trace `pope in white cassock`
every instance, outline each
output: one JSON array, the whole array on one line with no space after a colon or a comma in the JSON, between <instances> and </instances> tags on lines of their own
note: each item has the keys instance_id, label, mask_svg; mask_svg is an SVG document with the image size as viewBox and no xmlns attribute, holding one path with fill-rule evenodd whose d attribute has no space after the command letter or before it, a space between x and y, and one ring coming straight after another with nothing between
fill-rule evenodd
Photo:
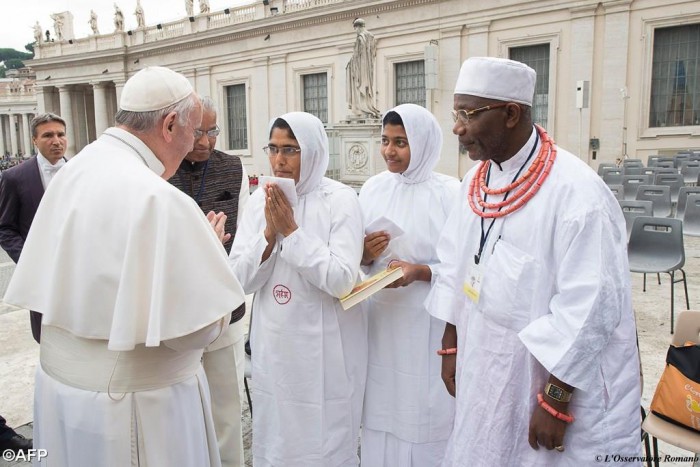
<instances>
[{"instance_id":1,"label":"pope in white cassock","mask_svg":"<svg viewBox=\"0 0 700 467\"><path fill-rule=\"evenodd\" d=\"M534 70L521 63L502 59L475 57L463 62L454 94L454 132L472 160L482 161L465 175L459 200L450 215L438 244L440 271L426 303L430 312L448 322L443 339L443 378L449 390L457 395L455 420L445 459L444 466L595 466L597 455L641 456L639 363L626 250L626 228L619 205L600 177L577 157L555 145L544 129L532 125L531 110L536 78Z\"/></svg>"},{"instance_id":2,"label":"pope in white cassock","mask_svg":"<svg viewBox=\"0 0 700 467\"><path fill-rule=\"evenodd\" d=\"M362 448L362 467L427 467L440 465L452 427L454 402L441 381L441 360L434 350L440 348L445 323L429 314L423 304L429 292L438 262L435 239L439 237L459 190L459 180L433 171L440 157L442 146L442 132L436 119L427 109L414 104L403 104L388 111L383 118L381 153L387 165L387 170L367 180L361 190L359 198L366 226L382 218L388 219L401 228L404 233L394 239L384 231L367 232L362 264L364 272L373 275L390 266L403 268L403 278L369 298L369 363L363 411Z\"/></svg>"},{"instance_id":3,"label":"pope in white cassock","mask_svg":"<svg viewBox=\"0 0 700 467\"><path fill-rule=\"evenodd\" d=\"M135 74L124 86L114 128L110 128L78 154L53 180L38 210L5 298L6 302L43 313L40 361L36 375L34 433L35 448L47 449L48 456L39 464L53 467L136 466L220 466L213 424L206 379L200 362L203 349L226 329L230 313L244 301L242 289L230 270L221 240L225 218L219 215L206 219L194 201L164 180L173 175L186 153L191 150L203 110L187 78L166 68L148 67Z\"/></svg>"},{"instance_id":4,"label":"pope in white cassock","mask_svg":"<svg viewBox=\"0 0 700 467\"><path fill-rule=\"evenodd\" d=\"M253 391L253 460L255 466L314 467L357 466L357 448L366 365L366 317L360 308L343 311L338 300L352 289L358 276L363 240L362 219L356 193L349 187L324 177L329 160L327 135L320 120L308 113L292 112L271 121L269 143L266 149L274 176L294 179L298 203L293 209L278 185L272 183L253 193L244 212L230 254L231 266L247 293L255 293L252 315L251 336Z\"/></svg>"}]
</instances>

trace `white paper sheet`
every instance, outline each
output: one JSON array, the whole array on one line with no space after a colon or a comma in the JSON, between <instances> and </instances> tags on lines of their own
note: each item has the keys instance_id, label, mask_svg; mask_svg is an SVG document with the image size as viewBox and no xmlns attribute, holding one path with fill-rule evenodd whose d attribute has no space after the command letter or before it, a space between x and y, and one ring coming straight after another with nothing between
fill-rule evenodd
<instances>
[{"instance_id":1,"label":"white paper sheet","mask_svg":"<svg viewBox=\"0 0 700 467\"><path fill-rule=\"evenodd\" d=\"M397 238L405 232L395 223L391 220L383 216L381 216L368 224L365 228L365 234L368 234L379 231L386 231L389 235L391 239Z\"/></svg>"},{"instance_id":2,"label":"white paper sheet","mask_svg":"<svg viewBox=\"0 0 700 467\"><path fill-rule=\"evenodd\" d=\"M295 186L295 181L290 178L286 178L270 176L260 176L259 181L259 187L264 188L268 183L277 185L284 194L292 207L296 206L298 202Z\"/></svg>"}]
</instances>

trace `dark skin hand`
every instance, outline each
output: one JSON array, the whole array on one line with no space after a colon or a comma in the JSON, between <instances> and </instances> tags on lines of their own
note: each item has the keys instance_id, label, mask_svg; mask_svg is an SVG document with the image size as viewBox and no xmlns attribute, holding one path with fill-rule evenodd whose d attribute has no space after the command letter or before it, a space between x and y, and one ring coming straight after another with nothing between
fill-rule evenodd
<instances>
[{"instance_id":1,"label":"dark skin hand","mask_svg":"<svg viewBox=\"0 0 700 467\"><path fill-rule=\"evenodd\" d=\"M558 419L550 414L543 408L537 405L534 410L531 419L529 429L529 443L533 449L538 450L541 445L549 450L564 446L564 435L569 424ZM544 400L552 407L556 410L564 414L569 415L568 403L559 402L544 394ZM558 386L569 392L573 392L574 388L568 385L551 375L547 382Z\"/></svg>"},{"instance_id":2,"label":"dark skin hand","mask_svg":"<svg viewBox=\"0 0 700 467\"><path fill-rule=\"evenodd\" d=\"M455 397L456 389L456 354L442 356L442 363L441 376L448 392L451 396ZM446 323L445 329L442 340L442 349L453 348L457 348L457 334L456 327L450 323Z\"/></svg>"},{"instance_id":3,"label":"dark skin hand","mask_svg":"<svg viewBox=\"0 0 700 467\"><path fill-rule=\"evenodd\" d=\"M388 266L389 269L393 269L399 267L403 269L403 277L388 285L387 288L396 288L406 286L416 281L423 281L430 282L432 275L430 268L426 265L409 263L404 261L396 260L392 260Z\"/></svg>"},{"instance_id":4,"label":"dark skin hand","mask_svg":"<svg viewBox=\"0 0 700 467\"><path fill-rule=\"evenodd\" d=\"M363 258L362 256L361 264L367 266L372 264L376 258L380 256L388 246L390 238L387 232L383 231L378 231L366 235L364 241Z\"/></svg>"}]
</instances>

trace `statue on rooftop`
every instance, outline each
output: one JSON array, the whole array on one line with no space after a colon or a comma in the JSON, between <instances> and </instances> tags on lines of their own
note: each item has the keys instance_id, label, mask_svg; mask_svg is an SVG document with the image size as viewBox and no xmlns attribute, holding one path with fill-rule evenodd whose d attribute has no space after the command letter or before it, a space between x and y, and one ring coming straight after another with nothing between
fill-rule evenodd
<instances>
[{"instance_id":1,"label":"statue on rooftop","mask_svg":"<svg viewBox=\"0 0 700 467\"><path fill-rule=\"evenodd\" d=\"M93 11L95 10L91 10L89 24L94 35L98 35L99 33L97 21L97 14Z\"/></svg>"},{"instance_id":2,"label":"statue on rooftop","mask_svg":"<svg viewBox=\"0 0 700 467\"><path fill-rule=\"evenodd\" d=\"M352 56L346 67L346 96L349 107L354 115L375 118L379 118L382 113L375 107L374 86L374 70L377 50L374 35L365 29L365 21L359 18L352 22L357 34Z\"/></svg>"},{"instance_id":3,"label":"statue on rooftop","mask_svg":"<svg viewBox=\"0 0 700 467\"><path fill-rule=\"evenodd\" d=\"M35 43L40 45L43 41L43 31L41 26L37 20L33 28Z\"/></svg>"},{"instance_id":4,"label":"statue on rooftop","mask_svg":"<svg viewBox=\"0 0 700 467\"><path fill-rule=\"evenodd\" d=\"M116 3L114 5L115 8L114 19L115 32L123 32L124 28L124 17L122 12Z\"/></svg>"},{"instance_id":5,"label":"statue on rooftop","mask_svg":"<svg viewBox=\"0 0 700 467\"><path fill-rule=\"evenodd\" d=\"M60 14L53 14L50 16L54 21L54 29L56 38L60 41L63 40L63 24L64 26L62 15Z\"/></svg>"},{"instance_id":6,"label":"statue on rooftop","mask_svg":"<svg viewBox=\"0 0 700 467\"><path fill-rule=\"evenodd\" d=\"M185 5L187 16L190 17L194 16L194 0L185 0Z\"/></svg>"},{"instance_id":7,"label":"statue on rooftop","mask_svg":"<svg viewBox=\"0 0 700 467\"><path fill-rule=\"evenodd\" d=\"M204 14L210 12L210 8L209 1L207 0L199 0L200 9L200 13Z\"/></svg>"},{"instance_id":8,"label":"statue on rooftop","mask_svg":"<svg viewBox=\"0 0 700 467\"><path fill-rule=\"evenodd\" d=\"M145 18L144 11L140 3L140 0L137 0L137 5L134 14L136 16L137 24L137 28L144 28L146 27L145 22Z\"/></svg>"}]
</instances>

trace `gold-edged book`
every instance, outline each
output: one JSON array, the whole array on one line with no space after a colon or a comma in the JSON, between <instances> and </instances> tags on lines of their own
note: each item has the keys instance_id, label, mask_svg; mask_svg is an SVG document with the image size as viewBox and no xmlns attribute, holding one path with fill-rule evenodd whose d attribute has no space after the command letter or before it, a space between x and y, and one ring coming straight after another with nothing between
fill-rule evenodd
<instances>
[{"instance_id":1,"label":"gold-edged book","mask_svg":"<svg viewBox=\"0 0 700 467\"><path fill-rule=\"evenodd\" d=\"M369 278L357 284L349 294L341 298L340 302L343 309L346 310L369 297L375 293L403 276L402 268L397 268L384 270Z\"/></svg>"}]
</instances>

